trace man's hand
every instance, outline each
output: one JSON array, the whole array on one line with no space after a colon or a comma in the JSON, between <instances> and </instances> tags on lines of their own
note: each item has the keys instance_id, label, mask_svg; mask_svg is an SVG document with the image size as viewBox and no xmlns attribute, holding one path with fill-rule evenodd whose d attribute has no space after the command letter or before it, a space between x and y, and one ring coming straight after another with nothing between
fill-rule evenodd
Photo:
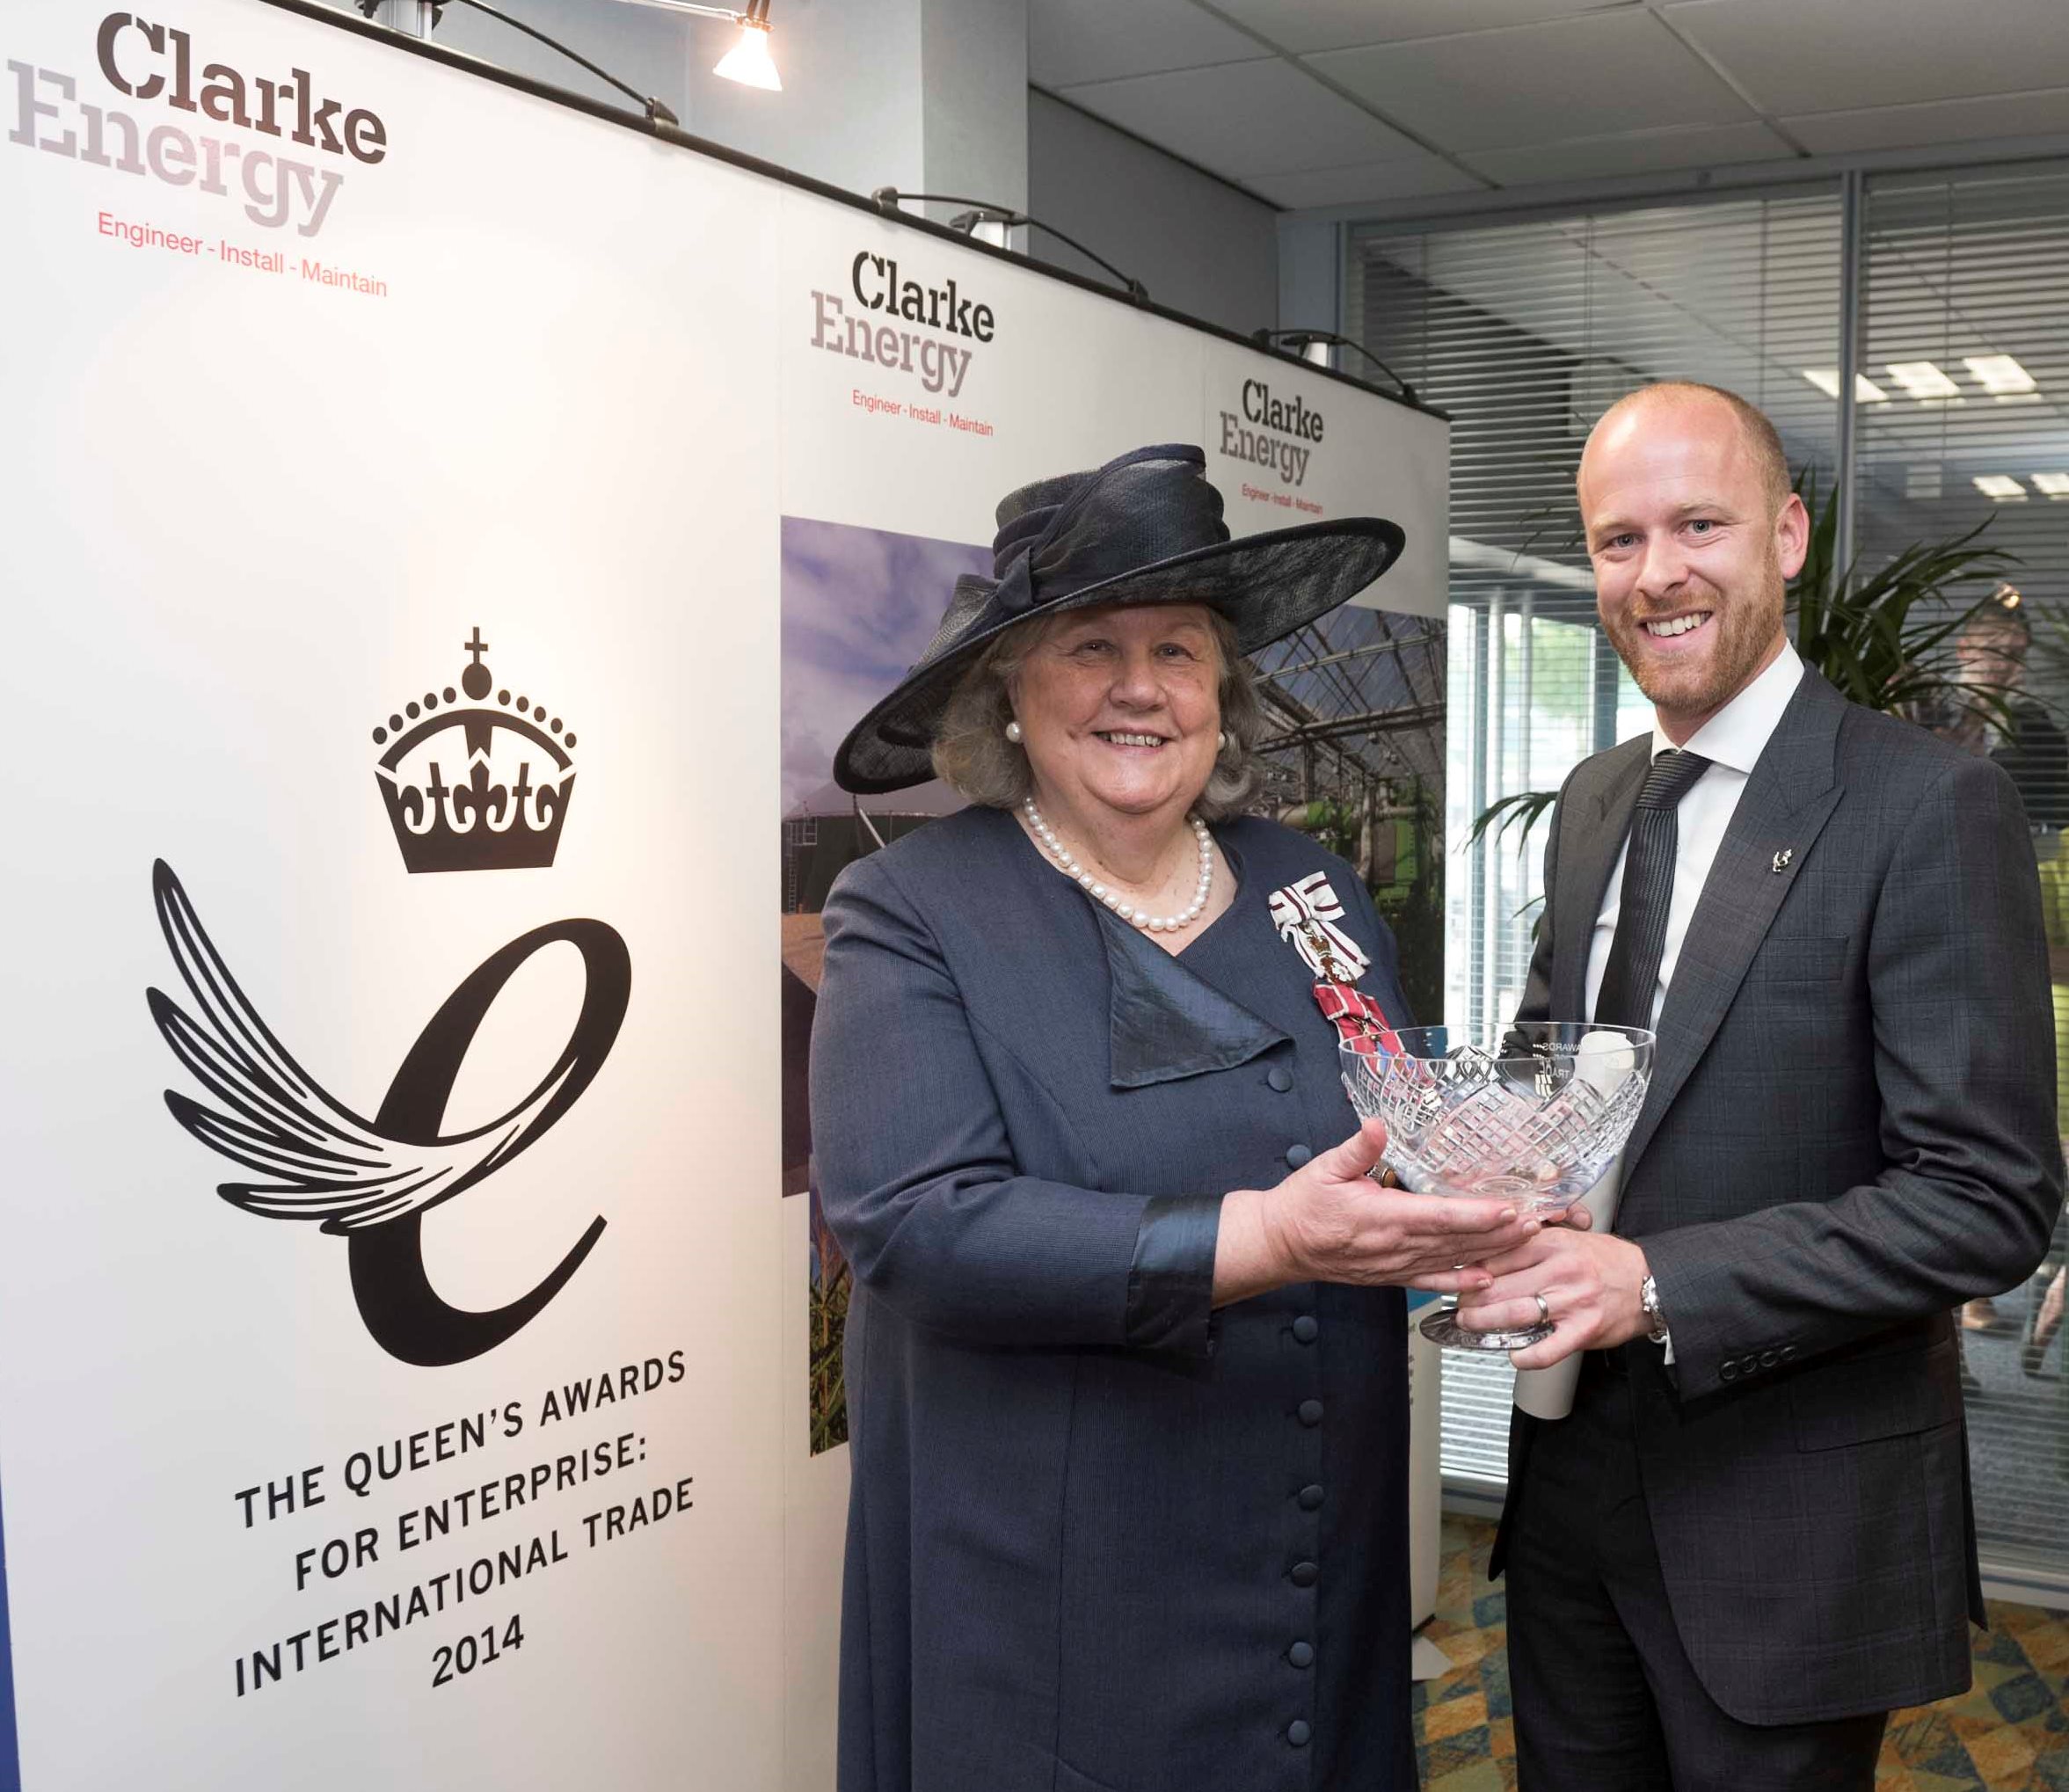
<instances>
[{"instance_id":1,"label":"man's hand","mask_svg":"<svg viewBox=\"0 0 2069 1792\"><path fill-rule=\"evenodd\" d=\"M1555 1225L1514 1249L1482 1265L1494 1278L1491 1287L1463 1293L1456 1317L1461 1326L1476 1330L1522 1329L1541 1321L1536 1295L1543 1294L1555 1329L1550 1337L1510 1354L1518 1369L1548 1367L1580 1350L1610 1348L1650 1332L1641 1300L1641 1287L1649 1271L1643 1250L1631 1240Z\"/></svg>"}]
</instances>

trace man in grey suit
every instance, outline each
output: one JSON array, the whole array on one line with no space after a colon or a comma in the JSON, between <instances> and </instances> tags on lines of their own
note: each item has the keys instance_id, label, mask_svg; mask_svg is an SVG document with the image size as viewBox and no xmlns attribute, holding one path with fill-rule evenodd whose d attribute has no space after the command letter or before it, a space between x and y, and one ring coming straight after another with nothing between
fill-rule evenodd
<instances>
[{"instance_id":1,"label":"man in grey suit","mask_svg":"<svg viewBox=\"0 0 2069 1792\"><path fill-rule=\"evenodd\" d=\"M1553 1227L1491 1267L1497 1278L1460 1313L1475 1327L1525 1326L1548 1308L1555 1334L1515 1357L1526 1368L1586 1352L1571 1416L1548 1424L1518 1412L1495 1573L1507 1570L1511 1672L1522 1792L1772 1792L1870 1786L1887 1712L1969 1685L1968 1620L1982 1616L1952 1309L2023 1278L2043 1257L2061 1197L2046 950L2027 819L2004 772L1910 725L1851 705L1796 658L1783 632L1784 583L1803 565L1810 528L1771 424L1743 399L1708 388L1665 384L1626 397L1595 427L1577 484L1604 629L1657 711L1654 732L1583 762L1562 790L1545 856L1545 903L1520 1016L1652 1025L1660 1036L1652 1088L1627 1149L1614 1232Z\"/></svg>"}]
</instances>

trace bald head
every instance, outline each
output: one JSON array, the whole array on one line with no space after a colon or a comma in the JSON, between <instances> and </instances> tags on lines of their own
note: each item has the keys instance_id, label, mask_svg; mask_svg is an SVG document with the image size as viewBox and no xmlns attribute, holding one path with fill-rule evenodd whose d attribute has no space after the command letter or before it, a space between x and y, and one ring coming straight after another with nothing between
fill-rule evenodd
<instances>
[{"instance_id":1,"label":"bald head","mask_svg":"<svg viewBox=\"0 0 2069 1792\"><path fill-rule=\"evenodd\" d=\"M1672 740L1680 745L1779 656L1785 646L1786 585L1803 566L1810 522L1801 500L1789 489L1786 463L1772 426L1756 408L1717 389L1676 382L1642 389L1612 406L1592 431L1582 457L1577 490L1604 629Z\"/></svg>"},{"instance_id":2,"label":"bald head","mask_svg":"<svg viewBox=\"0 0 2069 1792\"><path fill-rule=\"evenodd\" d=\"M1663 382L1636 389L1609 407L1591 433L1578 477L1585 482L1595 445L1625 438L1643 426L1648 418L1675 412L1682 422L1699 422L1706 412L1736 433L1742 452L1750 458L1774 513L1778 513L1791 493L1791 482L1785 451L1774 426L1763 412L1737 394L1718 387L1691 382Z\"/></svg>"}]
</instances>

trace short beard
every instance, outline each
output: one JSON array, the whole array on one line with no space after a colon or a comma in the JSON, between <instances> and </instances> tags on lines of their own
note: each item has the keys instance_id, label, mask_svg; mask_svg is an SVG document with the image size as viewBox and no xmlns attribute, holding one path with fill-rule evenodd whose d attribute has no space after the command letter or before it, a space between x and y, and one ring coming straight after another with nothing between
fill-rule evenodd
<instances>
[{"instance_id":1,"label":"short beard","mask_svg":"<svg viewBox=\"0 0 2069 1792\"><path fill-rule=\"evenodd\" d=\"M1748 683L1782 625L1785 608L1785 582L1775 567L1767 591L1754 603L1714 603L1711 625L1721 630L1719 642L1700 685L1690 685L1686 674L1667 667L1650 667L1642 674L1631 651L1635 643L1648 640L1642 622L1633 621L1609 631L1612 644L1647 700L1668 714L1712 715Z\"/></svg>"}]
</instances>

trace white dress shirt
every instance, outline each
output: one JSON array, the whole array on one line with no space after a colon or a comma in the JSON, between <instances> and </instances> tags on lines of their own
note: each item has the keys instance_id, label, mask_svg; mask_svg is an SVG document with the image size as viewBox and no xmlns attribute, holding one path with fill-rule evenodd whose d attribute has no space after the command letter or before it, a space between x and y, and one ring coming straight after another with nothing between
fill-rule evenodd
<instances>
[{"instance_id":1,"label":"white dress shirt","mask_svg":"<svg viewBox=\"0 0 2069 1792\"><path fill-rule=\"evenodd\" d=\"M1800 681L1803 667L1794 648L1785 642L1781 656L1685 742L1683 747L1712 761L1678 805L1675 871L1657 983L1651 998L1650 1023L1655 1030L1692 916L1745 785ZM1592 1017L1619 916L1627 846L1619 851L1593 929L1586 973L1586 1013ZM1674 745L1656 725L1652 739L1653 757Z\"/></svg>"}]
</instances>

